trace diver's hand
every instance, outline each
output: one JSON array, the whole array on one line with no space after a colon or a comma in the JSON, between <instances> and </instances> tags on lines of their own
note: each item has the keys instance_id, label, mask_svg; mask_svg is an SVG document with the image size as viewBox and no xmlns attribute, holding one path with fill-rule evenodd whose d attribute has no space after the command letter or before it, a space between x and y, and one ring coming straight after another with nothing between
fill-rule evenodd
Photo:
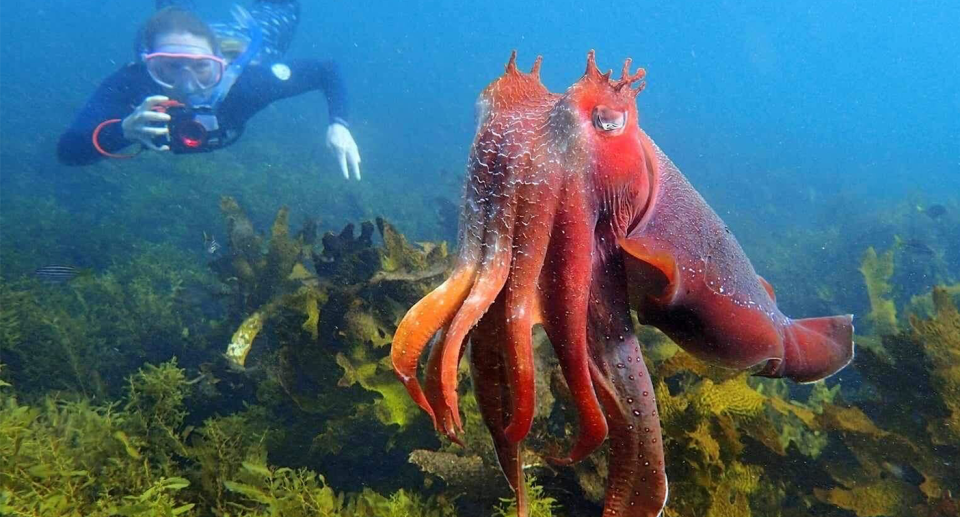
<instances>
[{"instance_id":1,"label":"diver's hand","mask_svg":"<svg viewBox=\"0 0 960 517\"><path fill-rule=\"evenodd\" d=\"M140 142L143 146L156 151L166 151L170 149L168 145L157 146L152 140L158 136L169 135L169 130L166 124L171 119L170 115L152 110L157 106L170 100L167 96L158 95L146 98L135 110L132 114L126 117L121 123L123 134L126 139ZM158 124L163 124L161 128Z\"/></svg>"},{"instance_id":2,"label":"diver's hand","mask_svg":"<svg viewBox=\"0 0 960 517\"><path fill-rule=\"evenodd\" d=\"M357 145L349 130L342 124L338 122L334 122L329 125L326 136L326 143L328 147L338 160L340 167L345 179L349 180L350 176L349 171L353 172L356 180L360 181L360 164L361 160Z\"/></svg>"}]
</instances>

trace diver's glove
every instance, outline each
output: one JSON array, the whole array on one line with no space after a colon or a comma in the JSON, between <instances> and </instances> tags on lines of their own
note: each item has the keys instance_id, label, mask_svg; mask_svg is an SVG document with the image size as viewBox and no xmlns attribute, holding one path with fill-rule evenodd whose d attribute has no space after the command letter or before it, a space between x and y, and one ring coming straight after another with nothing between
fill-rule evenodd
<instances>
[{"instance_id":1,"label":"diver's glove","mask_svg":"<svg viewBox=\"0 0 960 517\"><path fill-rule=\"evenodd\" d=\"M345 179L349 180L350 176L349 172L352 171L358 182L361 178L360 173L360 164L361 160L356 142L345 125L339 122L333 122L328 126L326 137L326 143L328 147L338 160L340 167Z\"/></svg>"},{"instance_id":2,"label":"diver's glove","mask_svg":"<svg viewBox=\"0 0 960 517\"><path fill-rule=\"evenodd\" d=\"M123 119L121 124L124 138L141 143L145 147L157 151L166 151L170 149L168 145L157 146L153 141L155 137L169 135L169 129L165 124L171 120L171 116L153 109L170 99L166 96L158 95L146 98L135 110L132 114ZM158 124L163 124L161 128Z\"/></svg>"}]
</instances>

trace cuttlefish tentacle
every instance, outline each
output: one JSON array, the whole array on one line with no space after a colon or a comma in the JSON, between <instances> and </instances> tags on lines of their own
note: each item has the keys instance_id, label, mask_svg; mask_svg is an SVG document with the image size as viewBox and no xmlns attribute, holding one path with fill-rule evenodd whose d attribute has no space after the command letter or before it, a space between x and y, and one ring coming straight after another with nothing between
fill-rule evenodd
<instances>
[{"instance_id":1,"label":"cuttlefish tentacle","mask_svg":"<svg viewBox=\"0 0 960 517\"><path fill-rule=\"evenodd\" d=\"M506 307L505 317L504 356L506 363L507 380L512 398L511 416L504 433L508 440L519 442L530 432L535 412L535 377L532 341L533 325L542 322L539 306L538 280L543 267L554 218L554 211L546 207L557 202L555 191L535 184L526 184L519 189L519 197L525 201L518 209L513 266L504 291Z\"/></svg>"},{"instance_id":2,"label":"cuttlefish tentacle","mask_svg":"<svg viewBox=\"0 0 960 517\"><path fill-rule=\"evenodd\" d=\"M495 208L478 197L490 194L468 186L464 194L464 208L462 212L459 235L460 249L452 274L439 286L418 302L408 311L395 332L391 350L391 358L395 373L415 403L429 415L435 428L442 432L444 428L439 421L417 378L417 371L420 357L424 349L437 332L448 327L476 282L482 254L482 241L488 218L495 216Z\"/></svg>"},{"instance_id":3,"label":"cuttlefish tentacle","mask_svg":"<svg viewBox=\"0 0 960 517\"><path fill-rule=\"evenodd\" d=\"M507 437L504 431L506 422L512 417L514 397L507 379L507 368L504 361L502 344L506 341L506 308L502 294L480 321L471 333L470 360L476 396L481 415L492 437L499 464L517 498L518 515L527 515L527 502L524 486L520 447L518 442Z\"/></svg>"},{"instance_id":4,"label":"cuttlefish tentacle","mask_svg":"<svg viewBox=\"0 0 960 517\"><path fill-rule=\"evenodd\" d=\"M468 264L459 268L439 287L415 304L399 326L395 334L391 353L394 369L410 396L431 418L435 427L440 430L436 416L421 387L417 377L417 369L420 356L427 344L437 331L449 325L474 283L477 273L477 267L473 264Z\"/></svg>"},{"instance_id":5,"label":"cuttlefish tentacle","mask_svg":"<svg viewBox=\"0 0 960 517\"><path fill-rule=\"evenodd\" d=\"M579 435L567 456L548 458L556 464L571 464L587 456L601 445L607 434L607 425L590 376L586 331L589 287L591 282L591 268L594 252L592 243L593 223L586 210L571 201L563 213L558 214L551 241L546 265L541 276L540 285L542 290L544 314L544 328L557 356L564 376L578 411Z\"/></svg>"},{"instance_id":6,"label":"cuttlefish tentacle","mask_svg":"<svg viewBox=\"0 0 960 517\"><path fill-rule=\"evenodd\" d=\"M484 237L483 258L477 278L469 294L450 323L442 342L441 357L439 371L439 387L443 395L443 407L433 406L433 412L440 414L448 414L456 429L446 429L447 434L462 430L462 422L459 414L457 389L458 379L458 367L464 341L469 331L474 327L502 290L509 274L512 261L513 236L516 212L515 182L507 182L496 217L487 222L486 231Z\"/></svg>"},{"instance_id":7,"label":"cuttlefish tentacle","mask_svg":"<svg viewBox=\"0 0 960 517\"><path fill-rule=\"evenodd\" d=\"M426 400L430 407L430 413L433 414L434 408L438 408L434 424L438 432L445 434L450 440L459 445L464 445L455 432L455 426L451 412L446 411L446 407L440 381L441 364L446 334L446 328L438 334L433 342L425 369L425 384Z\"/></svg>"},{"instance_id":8,"label":"cuttlefish tentacle","mask_svg":"<svg viewBox=\"0 0 960 517\"><path fill-rule=\"evenodd\" d=\"M610 463L604 510L605 517L659 517L667 499L667 480L664 468L664 454L661 431L652 381L646 367L630 316L623 261L619 254L612 254L602 260L598 260L595 267L588 331L592 357L591 368L595 389L604 409L610 429Z\"/></svg>"}]
</instances>

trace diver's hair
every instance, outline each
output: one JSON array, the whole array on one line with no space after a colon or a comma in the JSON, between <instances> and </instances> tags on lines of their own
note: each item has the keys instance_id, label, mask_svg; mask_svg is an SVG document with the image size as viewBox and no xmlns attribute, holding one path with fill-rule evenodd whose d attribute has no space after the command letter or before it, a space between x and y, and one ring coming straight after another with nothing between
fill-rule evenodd
<instances>
[{"instance_id":1,"label":"diver's hair","mask_svg":"<svg viewBox=\"0 0 960 517\"><path fill-rule=\"evenodd\" d=\"M185 32L202 38L208 41L214 52L218 52L218 43L216 35L204 21L190 11L179 7L167 7L159 10L145 22L138 32L136 47L137 59L141 58L140 54L152 51L156 38L162 34L174 32Z\"/></svg>"}]
</instances>

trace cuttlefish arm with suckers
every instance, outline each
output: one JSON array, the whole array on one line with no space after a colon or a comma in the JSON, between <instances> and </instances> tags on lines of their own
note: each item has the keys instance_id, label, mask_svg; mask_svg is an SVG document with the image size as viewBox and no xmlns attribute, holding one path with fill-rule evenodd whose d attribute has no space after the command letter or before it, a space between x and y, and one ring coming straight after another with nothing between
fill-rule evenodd
<instances>
[{"instance_id":1,"label":"cuttlefish arm with suckers","mask_svg":"<svg viewBox=\"0 0 960 517\"><path fill-rule=\"evenodd\" d=\"M409 310L395 334L391 355L395 371L415 402L430 416L437 430L456 442L463 425L457 401L458 366L470 340L469 355L477 398L507 480L517 494L520 516L526 513L520 444L530 430L535 410L532 326L542 325L555 352L578 411L578 435L568 454L550 459L559 465L576 463L610 439L610 466L603 515L654 517L661 515L669 494L661 431L653 387L630 316L632 306L643 324L655 326L696 357L729 368L752 369L759 375L811 383L837 372L853 359L852 315L794 320L780 313L771 286L758 275L731 232L663 152L640 127L635 97L644 89L644 69L631 73L628 58L618 80L598 69L591 50L584 75L563 94L550 93L539 80L540 57L529 74L518 71L514 52L503 75L486 87L478 99L479 126L469 157L461 217L458 259L449 278ZM416 377L421 354L432 339L423 388Z\"/></svg>"}]
</instances>

